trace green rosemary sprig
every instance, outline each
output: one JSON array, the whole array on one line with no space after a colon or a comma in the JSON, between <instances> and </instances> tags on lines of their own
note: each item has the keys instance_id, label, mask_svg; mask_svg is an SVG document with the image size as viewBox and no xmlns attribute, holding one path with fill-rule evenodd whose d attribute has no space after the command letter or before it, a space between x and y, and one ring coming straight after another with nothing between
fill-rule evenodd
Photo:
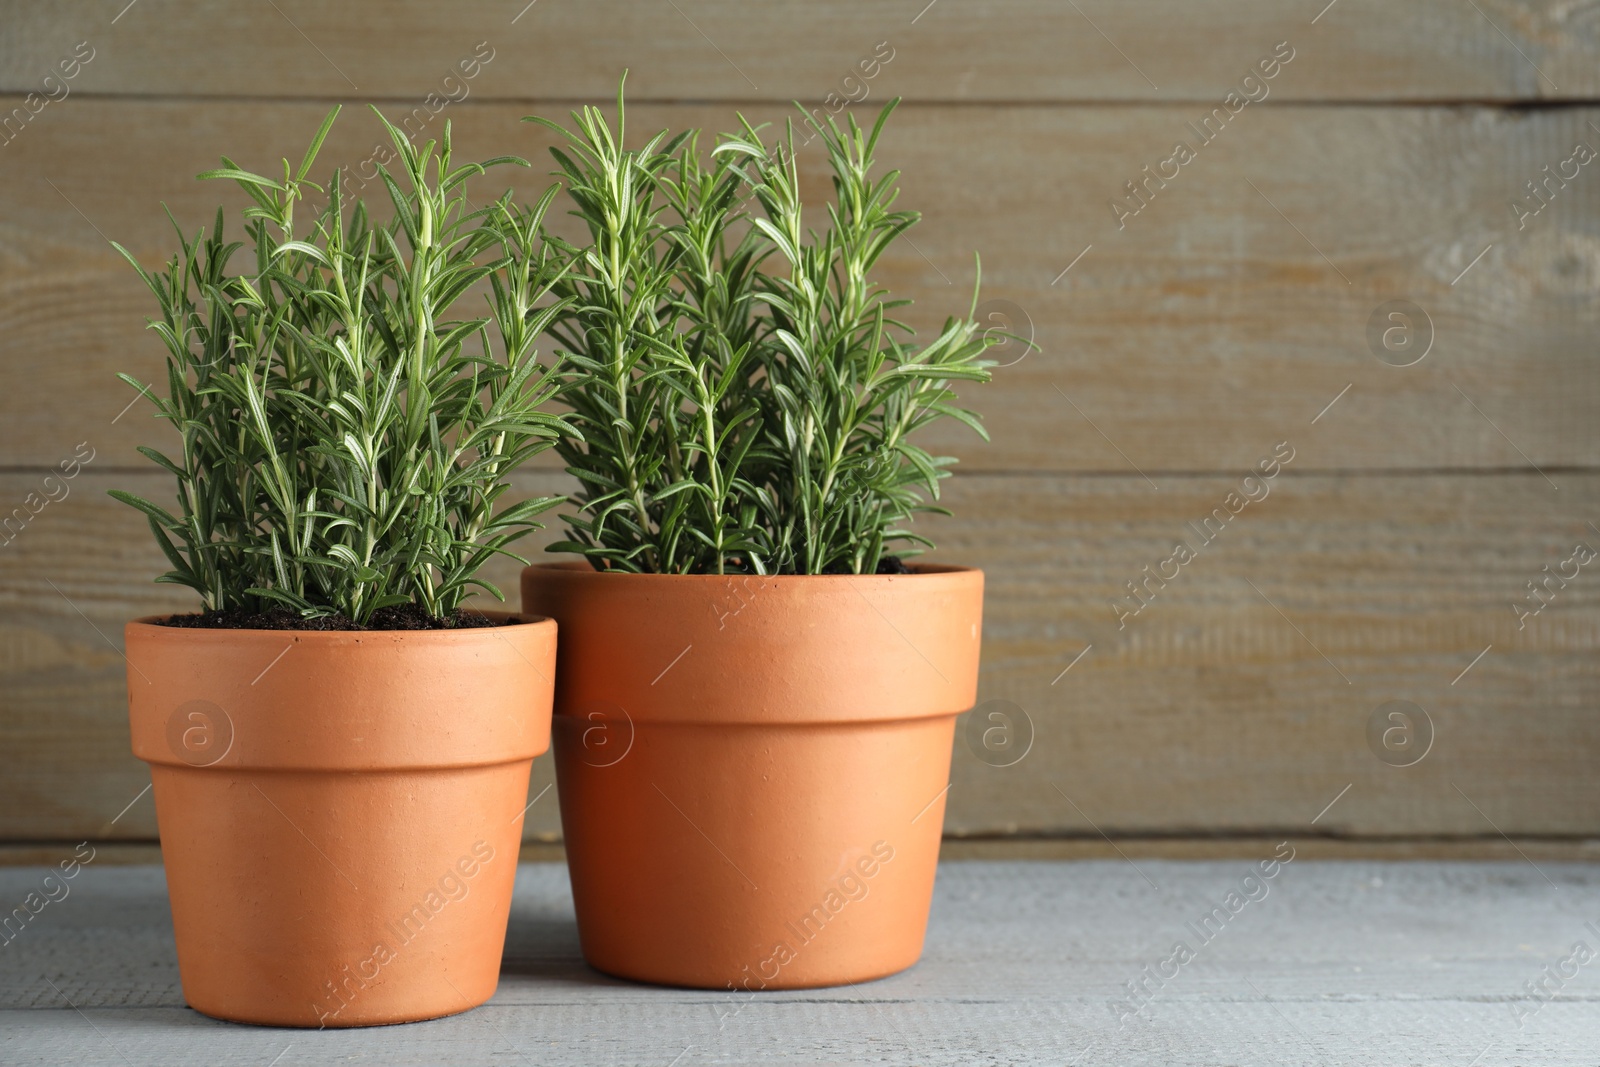
<instances>
[{"instance_id":1,"label":"green rosemary sprig","mask_svg":"<svg viewBox=\"0 0 1600 1067\"><path fill-rule=\"evenodd\" d=\"M380 169L394 218L377 224L358 200L348 211L335 173L326 206L307 227L296 226L295 205L319 187L307 178L339 109L329 113L296 169L284 160L281 180L247 172L228 159L200 178L234 180L254 202L243 214L252 263L247 274L230 267L243 242L226 242L221 209L210 234L188 239L174 221L182 250L162 270L147 272L119 245L157 299L162 317L149 323L168 347L166 396L123 374L180 434L177 456L139 449L177 479L177 513L128 492L111 494L143 512L173 569L157 580L193 587L208 610L287 608L307 617L340 614L364 624L382 607L413 603L446 619L475 586L504 598L478 571L534 527L533 518L559 501L546 497L496 509L513 468L576 428L539 408L555 394L556 379L538 363L534 343L562 308L547 297L561 270L541 235L554 187L531 209L514 207L509 192L480 210L470 207L464 185L493 165L525 162L508 157L456 165L447 122L441 142L417 146L379 114L397 150L399 176ZM473 289L488 291L489 315L459 318L456 304Z\"/></svg>"},{"instance_id":2,"label":"green rosemary sprig","mask_svg":"<svg viewBox=\"0 0 1600 1067\"><path fill-rule=\"evenodd\" d=\"M827 206L829 225L821 234L804 226L793 123L784 142L769 152L756 128L744 121L743 136L727 139L716 150L750 160L743 173L765 212L753 225L790 268L767 279L761 298L770 310L772 328L760 352L768 401L767 435L784 460L770 475L770 491L762 496L767 524L775 532L773 569L787 573L875 572L888 545L928 546L932 543L905 527L917 512L943 511L923 495L935 498L954 458L933 456L910 440L918 430L941 418L954 418L988 439L977 414L956 405L952 381L988 382L990 363L981 358L989 343L975 319L979 281L966 316L948 318L938 337L921 347L910 344L911 330L892 315L909 300L894 300L870 279L874 267L893 241L918 221L917 213L895 210L897 170L873 180L874 151L897 99L885 107L868 133L850 115L844 131L831 117L817 129L829 157L835 201Z\"/></svg>"},{"instance_id":3,"label":"green rosemary sprig","mask_svg":"<svg viewBox=\"0 0 1600 1067\"><path fill-rule=\"evenodd\" d=\"M551 329L568 353L561 390L577 434L557 446L580 485L567 539L551 549L583 553L600 568L666 573L874 573L889 549L910 556L929 543L908 527L918 512L938 511L939 484L954 459L930 455L911 438L939 418L953 418L984 434L977 415L957 405L952 383L988 380L987 338L974 318L978 291L964 316L949 318L938 337L920 347L893 314L909 301L891 299L871 278L881 255L918 217L894 208L897 171L874 178L874 152L893 103L867 133L854 122L820 129L833 173L834 201L821 234L804 226L792 123L786 140L770 150L748 121L700 161L696 133L656 134L636 149L625 148L625 111L620 90L615 131L596 107L572 113L573 128L534 118L563 138L554 153L577 215L588 227L590 246L564 246L572 266L554 287L564 304ZM743 208L753 195L762 213L752 218Z\"/></svg>"}]
</instances>

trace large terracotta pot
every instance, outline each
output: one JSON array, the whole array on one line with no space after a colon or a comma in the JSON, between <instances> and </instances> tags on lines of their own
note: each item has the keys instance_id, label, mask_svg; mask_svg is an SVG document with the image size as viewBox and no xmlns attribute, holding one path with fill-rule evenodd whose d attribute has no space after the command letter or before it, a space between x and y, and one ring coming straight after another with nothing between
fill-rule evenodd
<instances>
[{"instance_id":1,"label":"large terracotta pot","mask_svg":"<svg viewBox=\"0 0 1600 1067\"><path fill-rule=\"evenodd\" d=\"M721 989L797 988L857 982L902 971L921 955L938 856L955 718L974 703L980 644L982 573L971 569L924 566L911 575L746 577L608 574L582 563L532 566L522 572L523 609L556 618L561 627L554 741L562 818L582 948L591 965L610 974L664 984Z\"/></svg>"},{"instance_id":2,"label":"large terracotta pot","mask_svg":"<svg viewBox=\"0 0 1600 1067\"><path fill-rule=\"evenodd\" d=\"M446 631L293 632L170 628L146 619L125 628L133 752L150 765L185 1001L199 1011L225 1020L290 1026L349 1026L412 1021L460 1012L486 1001L497 986L532 759L547 749L557 626L547 618L515 625Z\"/></svg>"}]
</instances>

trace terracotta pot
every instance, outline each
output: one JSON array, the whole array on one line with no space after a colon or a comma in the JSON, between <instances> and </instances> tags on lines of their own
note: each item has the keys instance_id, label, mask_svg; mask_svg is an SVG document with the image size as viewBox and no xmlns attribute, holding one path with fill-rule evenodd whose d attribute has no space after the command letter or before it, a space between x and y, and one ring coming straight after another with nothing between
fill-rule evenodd
<instances>
[{"instance_id":1,"label":"terracotta pot","mask_svg":"<svg viewBox=\"0 0 1600 1067\"><path fill-rule=\"evenodd\" d=\"M744 577L606 574L581 563L529 566L522 577L523 609L555 618L561 626L554 740L562 818L582 948L591 965L610 974L663 984L720 989L800 988L862 981L904 970L921 955L938 855L955 717L974 703L980 644L982 572L924 565L909 575Z\"/></svg>"},{"instance_id":2,"label":"terracotta pot","mask_svg":"<svg viewBox=\"0 0 1600 1067\"><path fill-rule=\"evenodd\" d=\"M397 1023L457 1013L488 1000L497 985L532 759L547 749L557 626L547 618L510 626L453 631L292 632L169 628L147 618L126 626L132 750L150 765L185 1000L200 1013L241 1022L310 1027Z\"/></svg>"}]
</instances>

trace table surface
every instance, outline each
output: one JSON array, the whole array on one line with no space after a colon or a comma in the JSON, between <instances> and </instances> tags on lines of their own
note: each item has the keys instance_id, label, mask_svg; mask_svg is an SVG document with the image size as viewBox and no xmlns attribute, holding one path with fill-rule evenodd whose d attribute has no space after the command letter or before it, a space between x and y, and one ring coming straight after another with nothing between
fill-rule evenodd
<instances>
[{"instance_id":1,"label":"table surface","mask_svg":"<svg viewBox=\"0 0 1600 1067\"><path fill-rule=\"evenodd\" d=\"M524 864L519 871L502 981L491 1003L461 1016L405 1026L318 1032L229 1025L200 1016L183 1005L161 868L89 867L0 951L0 1064L160 1065L461 1064L919 1064L1263 1064L1594 1065L1600 1061L1600 955L1600 864L1292 861L1206 944L1192 930L1254 867L1250 861L1140 861L950 862L941 866L924 959L907 973L858 986L749 996L657 988L606 978L581 960L565 868L558 864ZM38 887L44 868L0 869L0 899L8 908ZM1179 940L1191 947L1193 959L1167 964ZM1126 986L1137 980L1151 993L1132 1002Z\"/></svg>"}]
</instances>

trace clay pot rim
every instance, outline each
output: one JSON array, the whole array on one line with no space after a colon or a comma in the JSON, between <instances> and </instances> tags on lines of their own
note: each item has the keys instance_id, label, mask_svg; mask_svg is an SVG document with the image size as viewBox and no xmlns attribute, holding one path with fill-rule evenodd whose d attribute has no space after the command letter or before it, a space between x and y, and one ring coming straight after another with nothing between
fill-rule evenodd
<instances>
[{"instance_id":1,"label":"clay pot rim","mask_svg":"<svg viewBox=\"0 0 1600 1067\"><path fill-rule=\"evenodd\" d=\"M129 719L134 755L145 762L189 772L292 771L302 773L382 773L468 769L532 759L548 748L547 706L553 685L558 627L553 619L528 624L457 631L300 631L170 628L146 620L127 624ZM231 739L220 756L196 764L171 732L195 702Z\"/></svg>"},{"instance_id":2,"label":"clay pot rim","mask_svg":"<svg viewBox=\"0 0 1600 1067\"><path fill-rule=\"evenodd\" d=\"M504 610L485 610L478 613L492 619L503 620L514 615L523 620L515 624L457 629L401 630L294 630L239 628L197 628L164 626L161 622L179 613L137 617L124 625L127 633L139 633L191 642L242 640L269 638L276 640L288 639L329 647L344 645L373 644L383 641L394 643L458 643L504 635L508 631L522 631L530 627L556 628L556 621L548 617Z\"/></svg>"},{"instance_id":3,"label":"clay pot rim","mask_svg":"<svg viewBox=\"0 0 1600 1067\"><path fill-rule=\"evenodd\" d=\"M610 579L584 561L528 566L522 572L523 605L552 614L562 624L556 683L556 715L584 715L614 704L638 722L805 724L887 722L961 714L974 704L984 572L978 568L921 565L921 572L904 575L807 575L737 578L724 575L628 575L634 580Z\"/></svg>"},{"instance_id":4,"label":"clay pot rim","mask_svg":"<svg viewBox=\"0 0 1600 1067\"><path fill-rule=\"evenodd\" d=\"M963 565L923 562L907 563L909 574L759 574L742 572L719 574L692 574L647 572L605 571L594 568L587 560L533 563L524 568L524 572L537 571L546 575L565 575L575 577L603 577L618 576L642 583L646 580L679 584L725 582L731 579L753 578L759 581L800 582L817 585L855 583L865 580L886 582L891 580L949 578L983 573L980 568Z\"/></svg>"}]
</instances>

